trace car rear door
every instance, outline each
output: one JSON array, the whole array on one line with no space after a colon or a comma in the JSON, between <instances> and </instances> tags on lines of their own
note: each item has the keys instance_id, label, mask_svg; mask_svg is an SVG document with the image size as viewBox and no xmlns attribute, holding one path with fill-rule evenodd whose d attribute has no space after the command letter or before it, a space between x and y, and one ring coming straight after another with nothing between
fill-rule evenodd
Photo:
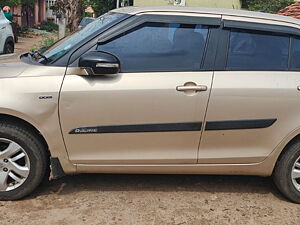
<instances>
[{"instance_id":1,"label":"car rear door","mask_svg":"<svg viewBox=\"0 0 300 225\"><path fill-rule=\"evenodd\" d=\"M199 151L198 163L255 163L262 162L290 132L299 127L300 117L299 91L297 87L300 83L299 68L300 64L297 55L300 51L299 30L286 24L265 24L263 20L252 20L248 18L246 23L244 18L224 16L224 28L220 39L222 43L219 48L211 95L207 111L205 130L203 134ZM294 53L288 49L294 49Z\"/></svg>"},{"instance_id":2,"label":"car rear door","mask_svg":"<svg viewBox=\"0 0 300 225\"><path fill-rule=\"evenodd\" d=\"M211 59L214 59L214 51L206 51L210 48L214 49L214 45L210 41L213 37L212 32L220 23L220 16L201 16L197 17L185 16L140 16L138 21L133 24L117 29L117 33L98 44L93 50L104 51L113 54L119 58L121 63L121 72L114 76L80 76L85 70L74 67L69 68L62 87L60 101L60 111L62 130L71 162L83 164L134 164L145 163L149 164L188 163L196 163L200 138L207 105L211 88L213 73L211 69L207 69ZM106 129L104 133L93 131Z\"/></svg>"}]
</instances>

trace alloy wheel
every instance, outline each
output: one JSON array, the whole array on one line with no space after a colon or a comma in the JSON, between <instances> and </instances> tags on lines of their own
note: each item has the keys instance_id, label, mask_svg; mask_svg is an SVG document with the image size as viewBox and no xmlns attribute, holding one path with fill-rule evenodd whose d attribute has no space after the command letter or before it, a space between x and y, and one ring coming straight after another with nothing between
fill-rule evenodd
<instances>
[{"instance_id":1,"label":"alloy wheel","mask_svg":"<svg viewBox=\"0 0 300 225\"><path fill-rule=\"evenodd\" d=\"M293 166L291 174L292 180L294 186L297 190L298 191L300 192L300 156L295 162Z\"/></svg>"},{"instance_id":2,"label":"alloy wheel","mask_svg":"<svg viewBox=\"0 0 300 225\"><path fill-rule=\"evenodd\" d=\"M17 188L23 184L29 176L30 166L30 161L28 156L24 149L20 145L13 141L8 139L0 138L0 192L7 191L11 191Z\"/></svg>"}]
</instances>

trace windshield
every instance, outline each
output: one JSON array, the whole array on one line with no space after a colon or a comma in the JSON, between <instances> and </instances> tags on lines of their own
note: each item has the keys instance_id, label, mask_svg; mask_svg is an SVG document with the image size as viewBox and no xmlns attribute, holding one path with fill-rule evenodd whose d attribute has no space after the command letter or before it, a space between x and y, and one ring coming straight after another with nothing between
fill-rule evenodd
<instances>
[{"instance_id":1,"label":"windshield","mask_svg":"<svg viewBox=\"0 0 300 225\"><path fill-rule=\"evenodd\" d=\"M96 19L92 18L89 18L85 17L87 18L83 18L79 25L79 26L83 27L92 22Z\"/></svg>"},{"instance_id":2,"label":"windshield","mask_svg":"<svg viewBox=\"0 0 300 225\"><path fill-rule=\"evenodd\" d=\"M92 35L98 31L102 28L117 21L122 18L126 16L125 14L108 13L101 16L94 21L83 28L83 29L76 32L60 40L53 45L46 49L42 49L41 53L51 62L57 59L62 55L69 51L74 46L85 39L91 35Z\"/></svg>"}]
</instances>

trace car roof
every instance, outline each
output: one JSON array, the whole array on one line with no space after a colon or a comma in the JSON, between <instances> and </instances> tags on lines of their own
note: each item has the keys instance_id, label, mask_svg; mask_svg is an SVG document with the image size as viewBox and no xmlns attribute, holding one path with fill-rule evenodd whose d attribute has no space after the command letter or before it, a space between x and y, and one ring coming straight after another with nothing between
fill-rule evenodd
<instances>
[{"instance_id":1,"label":"car roof","mask_svg":"<svg viewBox=\"0 0 300 225\"><path fill-rule=\"evenodd\" d=\"M263 19L284 22L291 23L295 24L300 25L300 20L285 16L274 14L273 14L258 12L243 10L225 9L219 8L212 8L192 7L188 7L168 6L161 6L157 7L125 7L113 10L112 12L118 13L131 14L149 13L153 12L154 13L161 13L174 12L191 13L212 14L216 14L230 16L238 16L243 17Z\"/></svg>"}]
</instances>

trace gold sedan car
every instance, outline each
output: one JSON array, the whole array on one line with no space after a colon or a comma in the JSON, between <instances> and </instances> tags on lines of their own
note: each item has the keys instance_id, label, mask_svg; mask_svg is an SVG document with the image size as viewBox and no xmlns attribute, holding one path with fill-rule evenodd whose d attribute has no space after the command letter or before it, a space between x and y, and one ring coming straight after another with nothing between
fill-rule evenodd
<instances>
[{"instance_id":1,"label":"gold sedan car","mask_svg":"<svg viewBox=\"0 0 300 225\"><path fill-rule=\"evenodd\" d=\"M0 200L11 200L20 199L31 193L51 171L52 178L59 178L65 174L86 173L140 173L163 174L219 174L273 176L278 189L291 201L300 203L300 20L268 14L240 11L196 8L164 7L134 8L130 7L112 11L100 17L82 29L41 52L29 52L21 56L18 62L0 64Z\"/></svg>"}]
</instances>

